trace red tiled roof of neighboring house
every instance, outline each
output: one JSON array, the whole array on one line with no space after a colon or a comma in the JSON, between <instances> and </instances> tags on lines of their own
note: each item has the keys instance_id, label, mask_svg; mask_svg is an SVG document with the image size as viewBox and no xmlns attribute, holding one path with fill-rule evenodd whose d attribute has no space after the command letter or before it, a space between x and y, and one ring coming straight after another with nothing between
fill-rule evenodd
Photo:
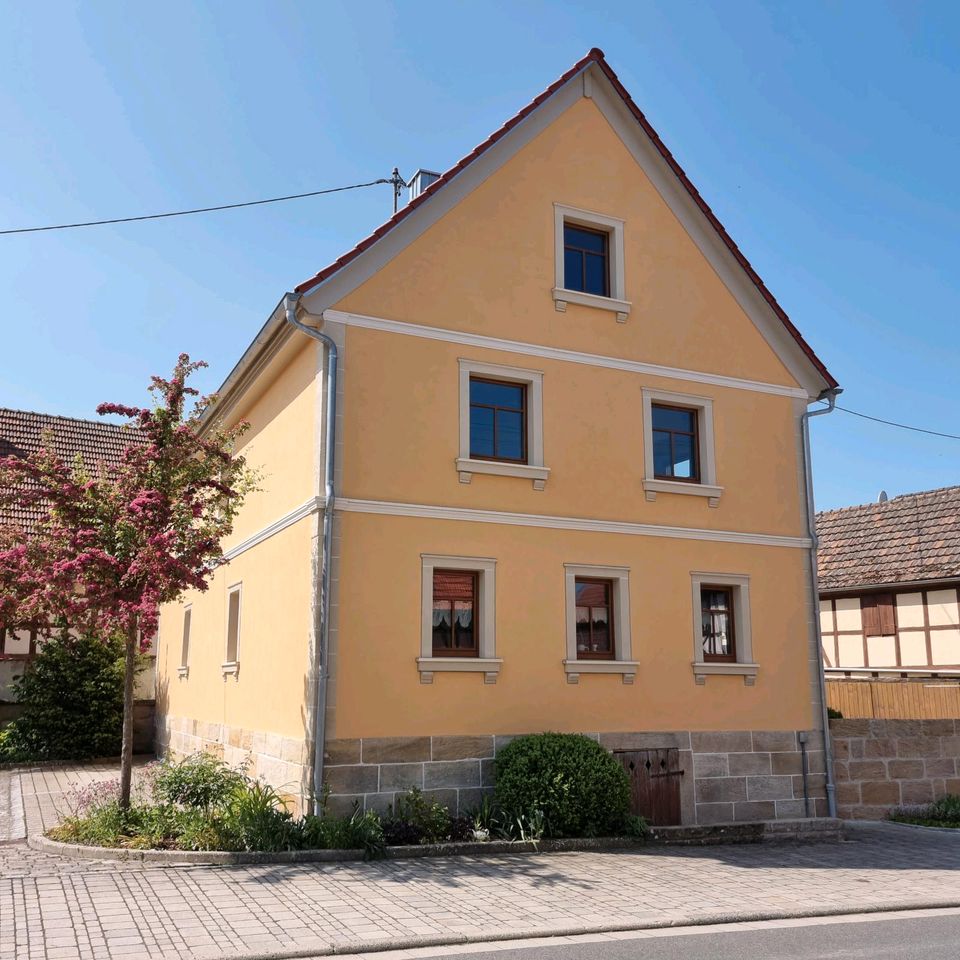
<instances>
[{"instance_id":1,"label":"red tiled roof of neighboring house","mask_svg":"<svg viewBox=\"0 0 960 960\"><path fill-rule=\"evenodd\" d=\"M817 515L818 557L820 588L827 589L960 578L960 485L894 497L886 502L867 504L823 512Z\"/></svg>"},{"instance_id":2,"label":"red tiled roof of neighboring house","mask_svg":"<svg viewBox=\"0 0 960 960\"><path fill-rule=\"evenodd\" d=\"M139 442L139 433L134 429L101 421L93 421L12 409L0 408L0 457L29 455L43 447L43 433L48 430L52 432L54 453L70 464L79 453L87 469L94 470L102 463L108 468L120 465L124 449L133 443ZM29 530L42 514L41 505L0 508L0 526L11 526Z\"/></svg>"},{"instance_id":3,"label":"red tiled roof of neighboring house","mask_svg":"<svg viewBox=\"0 0 960 960\"><path fill-rule=\"evenodd\" d=\"M594 48L531 102L430 185L419 195L344 255L295 288L297 293L304 293L330 277L355 259L442 189L461 171L507 134L569 80L591 63L597 64L668 165L784 326L829 386L836 387L838 383L797 329L658 135L609 65L602 50Z\"/></svg>"}]
</instances>

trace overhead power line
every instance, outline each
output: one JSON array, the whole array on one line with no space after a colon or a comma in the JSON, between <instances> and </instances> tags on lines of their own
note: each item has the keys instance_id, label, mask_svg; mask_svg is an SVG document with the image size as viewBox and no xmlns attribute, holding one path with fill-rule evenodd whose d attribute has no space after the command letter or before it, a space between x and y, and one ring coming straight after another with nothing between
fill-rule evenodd
<instances>
[{"instance_id":1,"label":"overhead power line","mask_svg":"<svg viewBox=\"0 0 960 960\"><path fill-rule=\"evenodd\" d=\"M62 224L23 228L0 230L0 235L20 234L38 232L61 230L103 225L153 220L226 210L268 204L312 197L357 189L384 184L392 184L394 180L381 178L373 181L298 194L251 201L234 203L163 213Z\"/></svg>"},{"instance_id":2,"label":"overhead power line","mask_svg":"<svg viewBox=\"0 0 960 960\"><path fill-rule=\"evenodd\" d=\"M951 439L960 440L960 435L955 435L891 421L869 415L840 406L836 404L836 409L848 414L867 420L902 429L934 436Z\"/></svg>"}]
</instances>

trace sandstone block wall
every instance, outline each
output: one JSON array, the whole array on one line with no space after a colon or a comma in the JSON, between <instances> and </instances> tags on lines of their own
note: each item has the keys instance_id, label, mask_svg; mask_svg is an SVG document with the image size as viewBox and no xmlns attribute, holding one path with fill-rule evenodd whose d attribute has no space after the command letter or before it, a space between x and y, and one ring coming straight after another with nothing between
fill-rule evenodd
<instances>
[{"instance_id":1,"label":"sandstone block wall","mask_svg":"<svg viewBox=\"0 0 960 960\"><path fill-rule=\"evenodd\" d=\"M706 731L587 733L611 752L674 748L678 750L681 812L683 824L708 824L797 818L826 815L824 763L821 736L813 731L805 731L808 765L807 802L804 798L803 764L800 738L804 731ZM332 740L326 744L325 780L330 790L330 810L346 814L357 804L366 809L387 810L397 795L415 787L448 806L455 813L463 813L476 806L495 784L495 755L514 736L511 735L435 736Z\"/></svg>"},{"instance_id":2,"label":"sandstone block wall","mask_svg":"<svg viewBox=\"0 0 960 960\"><path fill-rule=\"evenodd\" d=\"M847 819L884 819L896 807L929 803L947 793L960 794L960 720L858 720L831 720L838 815Z\"/></svg>"},{"instance_id":3,"label":"sandstone block wall","mask_svg":"<svg viewBox=\"0 0 960 960\"><path fill-rule=\"evenodd\" d=\"M288 802L292 811L303 812L305 799L308 794L309 760L308 746L304 740L283 737L278 734L247 730L223 724L209 723L188 718L158 716L156 730L158 755L180 757L199 751L209 752L233 766L245 765L248 775L261 779L275 788Z\"/></svg>"}]
</instances>

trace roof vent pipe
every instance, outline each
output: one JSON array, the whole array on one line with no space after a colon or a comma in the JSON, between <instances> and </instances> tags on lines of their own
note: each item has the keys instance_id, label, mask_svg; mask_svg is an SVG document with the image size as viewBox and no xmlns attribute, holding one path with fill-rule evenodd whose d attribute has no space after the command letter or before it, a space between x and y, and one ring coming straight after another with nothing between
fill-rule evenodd
<instances>
[{"instance_id":1,"label":"roof vent pipe","mask_svg":"<svg viewBox=\"0 0 960 960\"><path fill-rule=\"evenodd\" d=\"M888 502L888 495L885 490L881 490L878 496L877 503L884 503Z\"/></svg>"},{"instance_id":2,"label":"roof vent pipe","mask_svg":"<svg viewBox=\"0 0 960 960\"><path fill-rule=\"evenodd\" d=\"M421 168L417 170L408 183L409 191L409 201L413 201L433 183L440 178L441 173L425 170Z\"/></svg>"}]
</instances>

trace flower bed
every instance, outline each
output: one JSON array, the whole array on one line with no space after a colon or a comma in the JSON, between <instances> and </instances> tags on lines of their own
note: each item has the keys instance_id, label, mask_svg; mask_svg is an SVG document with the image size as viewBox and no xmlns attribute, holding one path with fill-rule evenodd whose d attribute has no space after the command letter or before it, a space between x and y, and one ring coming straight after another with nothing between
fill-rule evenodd
<instances>
[{"instance_id":1,"label":"flower bed","mask_svg":"<svg viewBox=\"0 0 960 960\"><path fill-rule=\"evenodd\" d=\"M503 802L489 798L467 816L452 817L447 808L415 789L398 797L386 816L357 808L348 818L322 815L293 816L275 789L203 752L176 762L162 761L140 769L129 809L120 807L117 781L100 782L72 792L66 799L72 813L46 835L50 840L66 844L133 851L154 850L237 853L274 853L304 851L362 851L365 858L383 857L388 847L434 847L450 844L481 844L497 841L528 844L547 839L622 835L639 840L647 832L644 819L627 815L625 777L619 765L593 741L574 735L546 734L520 738L504 750Z\"/></svg>"},{"instance_id":2,"label":"flower bed","mask_svg":"<svg viewBox=\"0 0 960 960\"><path fill-rule=\"evenodd\" d=\"M911 825L943 828L960 829L960 796L948 794L931 804L897 808L890 816L890 820Z\"/></svg>"}]
</instances>

